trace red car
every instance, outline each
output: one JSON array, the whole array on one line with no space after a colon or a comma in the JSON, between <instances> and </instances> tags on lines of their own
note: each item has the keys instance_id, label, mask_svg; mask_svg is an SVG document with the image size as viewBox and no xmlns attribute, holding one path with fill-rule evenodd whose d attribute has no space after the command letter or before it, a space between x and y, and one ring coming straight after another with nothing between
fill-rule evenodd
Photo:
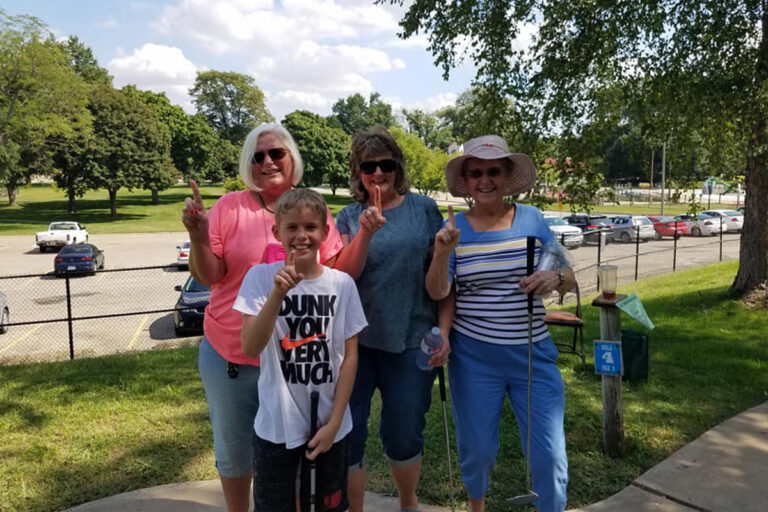
<instances>
[{"instance_id":1,"label":"red car","mask_svg":"<svg viewBox=\"0 0 768 512\"><path fill-rule=\"evenodd\" d=\"M653 222L655 233L655 239L659 240L664 236L673 236L677 237L688 234L688 229L685 223L681 221L676 222L674 218L670 216L649 216L647 217Z\"/></svg>"}]
</instances>

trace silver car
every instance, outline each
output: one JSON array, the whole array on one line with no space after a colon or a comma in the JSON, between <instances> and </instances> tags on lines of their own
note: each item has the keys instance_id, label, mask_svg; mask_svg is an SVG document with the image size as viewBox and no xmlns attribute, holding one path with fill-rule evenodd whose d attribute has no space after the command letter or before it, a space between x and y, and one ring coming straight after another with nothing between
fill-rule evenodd
<instances>
[{"instance_id":1,"label":"silver car","mask_svg":"<svg viewBox=\"0 0 768 512\"><path fill-rule=\"evenodd\" d=\"M646 241L655 238L655 229L652 221L645 216L635 215L616 216L612 220L614 227L614 239L626 243L634 241L638 238L638 232L640 241Z\"/></svg>"},{"instance_id":2,"label":"silver car","mask_svg":"<svg viewBox=\"0 0 768 512\"><path fill-rule=\"evenodd\" d=\"M743 213L735 210L715 209L717 210L709 210L702 212L702 213L716 217L721 217L725 223L725 227L724 231L731 232L741 232L743 226L744 218Z\"/></svg>"},{"instance_id":3,"label":"silver car","mask_svg":"<svg viewBox=\"0 0 768 512\"><path fill-rule=\"evenodd\" d=\"M4 334L8 331L9 317L9 310L6 297L1 291L0 293L0 334Z\"/></svg>"},{"instance_id":4,"label":"silver car","mask_svg":"<svg viewBox=\"0 0 768 512\"><path fill-rule=\"evenodd\" d=\"M543 217L557 241L567 248L571 249L579 247L582 245L584 239L582 231L579 227L570 225L562 219L556 216L545 215Z\"/></svg>"},{"instance_id":5,"label":"silver car","mask_svg":"<svg viewBox=\"0 0 768 512\"><path fill-rule=\"evenodd\" d=\"M689 235L696 236L713 236L717 235L722 231L727 231L727 226L722 222L722 218L713 216L704 213L700 213L696 216L690 215L681 215L675 216L675 220L685 222L688 229Z\"/></svg>"}]
</instances>

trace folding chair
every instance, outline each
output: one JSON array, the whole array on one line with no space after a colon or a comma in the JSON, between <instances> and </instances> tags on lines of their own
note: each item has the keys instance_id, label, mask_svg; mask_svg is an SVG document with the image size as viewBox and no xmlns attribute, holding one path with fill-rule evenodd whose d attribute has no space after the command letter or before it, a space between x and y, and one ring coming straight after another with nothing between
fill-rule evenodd
<instances>
[{"instance_id":1,"label":"folding chair","mask_svg":"<svg viewBox=\"0 0 768 512\"><path fill-rule=\"evenodd\" d=\"M567 311L547 311L545 321L548 326L556 326L573 328L573 337L571 343L555 343L561 353L573 354L577 355L581 358L583 371L586 370L585 354L583 336L583 322L579 288L577 283L575 287L572 291L576 296L577 304L575 314ZM560 295L559 304L563 304L563 296Z\"/></svg>"}]
</instances>

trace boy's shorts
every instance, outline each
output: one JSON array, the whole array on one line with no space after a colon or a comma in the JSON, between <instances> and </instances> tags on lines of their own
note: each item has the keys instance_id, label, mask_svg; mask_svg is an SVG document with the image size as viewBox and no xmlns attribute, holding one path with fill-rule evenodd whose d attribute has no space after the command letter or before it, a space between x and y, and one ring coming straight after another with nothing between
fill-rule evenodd
<instances>
[{"instance_id":1,"label":"boy's shorts","mask_svg":"<svg viewBox=\"0 0 768 512\"><path fill-rule=\"evenodd\" d=\"M255 435L254 446L254 494L255 510L279 512L295 512L296 477L300 467L300 494L301 512L310 511L310 462L305 456L307 445L287 450L285 444L274 444ZM315 511L339 512L346 511L349 507L347 493L347 470L346 437L315 459L316 464Z\"/></svg>"}]
</instances>

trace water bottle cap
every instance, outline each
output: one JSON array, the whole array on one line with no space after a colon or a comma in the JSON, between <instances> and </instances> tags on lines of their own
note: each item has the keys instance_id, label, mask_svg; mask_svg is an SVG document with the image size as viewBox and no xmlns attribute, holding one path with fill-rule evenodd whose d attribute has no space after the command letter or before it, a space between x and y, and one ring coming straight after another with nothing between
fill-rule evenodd
<instances>
[{"instance_id":1,"label":"water bottle cap","mask_svg":"<svg viewBox=\"0 0 768 512\"><path fill-rule=\"evenodd\" d=\"M431 333L435 335L439 335L440 333L440 329L438 327L434 327L431 329Z\"/></svg>"}]
</instances>

